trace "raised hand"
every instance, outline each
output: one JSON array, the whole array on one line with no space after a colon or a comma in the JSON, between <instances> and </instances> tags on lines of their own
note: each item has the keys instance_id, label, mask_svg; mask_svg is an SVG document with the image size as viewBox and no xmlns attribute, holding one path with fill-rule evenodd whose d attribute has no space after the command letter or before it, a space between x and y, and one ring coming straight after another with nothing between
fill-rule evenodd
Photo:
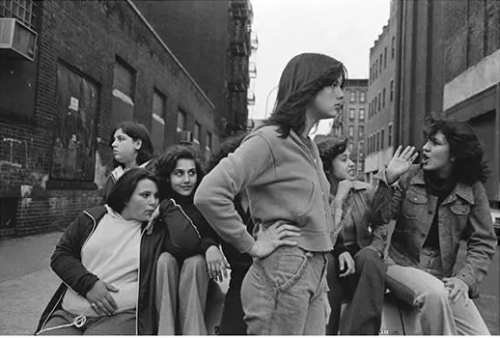
<instances>
[{"instance_id":1,"label":"raised hand","mask_svg":"<svg viewBox=\"0 0 500 338\"><path fill-rule=\"evenodd\" d=\"M97 314L102 315L112 315L118 307L114 299L109 292L118 292L118 289L111 285L99 279L90 290L86 294L86 298L90 303L92 308Z\"/></svg>"},{"instance_id":2,"label":"raised hand","mask_svg":"<svg viewBox=\"0 0 500 338\"><path fill-rule=\"evenodd\" d=\"M248 253L254 257L263 258L271 254L277 248L284 245L291 246L296 246L298 242L288 239L283 238L296 237L300 237L300 228L292 225L275 223L265 230L260 230L257 234L257 239Z\"/></svg>"},{"instance_id":3,"label":"raised hand","mask_svg":"<svg viewBox=\"0 0 500 338\"><path fill-rule=\"evenodd\" d=\"M402 175L408 171L418 155L418 152L415 152L416 148L412 146L407 146L402 152L402 146L399 146L396 151L393 157L389 163L386 169L386 175L387 183L391 184L395 182Z\"/></svg>"}]
</instances>

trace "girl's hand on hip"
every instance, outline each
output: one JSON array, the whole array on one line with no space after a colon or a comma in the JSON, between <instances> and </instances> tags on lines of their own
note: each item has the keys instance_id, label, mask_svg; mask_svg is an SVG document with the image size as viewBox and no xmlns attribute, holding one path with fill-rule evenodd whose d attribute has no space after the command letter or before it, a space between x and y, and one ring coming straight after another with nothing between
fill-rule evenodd
<instances>
[{"instance_id":1,"label":"girl's hand on hip","mask_svg":"<svg viewBox=\"0 0 500 338\"><path fill-rule=\"evenodd\" d=\"M263 258L269 255L281 246L296 246L298 243L288 238L293 237L300 237L300 228L296 226L288 224L283 224L275 223L265 230L259 230L256 241L247 253L254 257Z\"/></svg>"},{"instance_id":2,"label":"girl's hand on hip","mask_svg":"<svg viewBox=\"0 0 500 338\"><path fill-rule=\"evenodd\" d=\"M339 274L339 277L345 277L354 273L355 273L355 264L354 260L351 255L348 251L346 251L341 254L340 254L338 258L339 262L339 270L340 272L344 271L343 273Z\"/></svg>"},{"instance_id":3,"label":"girl's hand on hip","mask_svg":"<svg viewBox=\"0 0 500 338\"><path fill-rule=\"evenodd\" d=\"M399 146L396 151L393 157L387 166L386 171L386 175L387 183L391 184L393 183L409 170L412 164L418 156L418 152L415 152L416 148L412 146L407 146L403 151L401 146Z\"/></svg>"},{"instance_id":4,"label":"girl's hand on hip","mask_svg":"<svg viewBox=\"0 0 500 338\"><path fill-rule=\"evenodd\" d=\"M119 290L113 286L99 279L90 290L86 293L86 298L89 302L92 308L97 314L102 315L112 315L118 308L116 303L110 292L118 292Z\"/></svg>"},{"instance_id":5,"label":"girl's hand on hip","mask_svg":"<svg viewBox=\"0 0 500 338\"><path fill-rule=\"evenodd\" d=\"M227 270L230 266L217 246L213 245L206 250L205 255L208 273L210 278L218 282L222 282L224 278L228 278Z\"/></svg>"},{"instance_id":6,"label":"girl's hand on hip","mask_svg":"<svg viewBox=\"0 0 500 338\"><path fill-rule=\"evenodd\" d=\"M453 304L454 303L461 297L464 297L465 300L469 299L468 298L468 294L469 288L467 284L461 279L456 277L452 277L450 278L443 278L444 285L448 289L449 293L449 298Z\"/></svg>"}]
</instances>

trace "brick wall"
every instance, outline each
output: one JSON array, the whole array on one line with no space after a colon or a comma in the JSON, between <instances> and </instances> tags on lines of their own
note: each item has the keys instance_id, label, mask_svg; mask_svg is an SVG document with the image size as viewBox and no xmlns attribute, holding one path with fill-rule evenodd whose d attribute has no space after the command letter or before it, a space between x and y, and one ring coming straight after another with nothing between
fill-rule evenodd
<instances>
[{"instance_id":1,"label":"brick wall","mask_svg":"<svg viewBox=\"0 0 500 338\"><path fill-rule=\"evenodd\" d=\"M188 114L188 128L192 128L195 119L202 125L202 139L209 130L217 140L219 134L214 123L214 108L212 103L151 32L130 3L123 1L45 1L39 5L38 40L35 79L36 92L34 113L30 117L0 108L0 198L2 210L2 222L0 226L0 237L29 234L64 227L83 209L101 203L103 185L110 170L112 155L108 144L113 126L112 108L113 72L116 57L123 59L136 71L134 102L134 119L150 128L153 94L155 88L166 95L165 147L176 141L175 131L178 107L182 106ZM99 98L97 112L95 150L95 169L93 182L86 182L55 180L50 177L54 138L57 89L57 69L59 62L90 79L99 86ZM13 67L19 62L29 62L6 59L2 57L2 61Z\"/></svg>"}]
</instances>

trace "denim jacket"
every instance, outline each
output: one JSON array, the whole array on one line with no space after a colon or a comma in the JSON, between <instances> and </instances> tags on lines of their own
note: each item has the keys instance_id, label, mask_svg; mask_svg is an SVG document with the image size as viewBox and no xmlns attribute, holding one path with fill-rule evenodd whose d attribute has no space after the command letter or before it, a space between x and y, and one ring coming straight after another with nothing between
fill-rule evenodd
<instances>
[{"instance_id":1,"label":"denim jacket","mask_svg":"<svg viewBox=\"0 0 500 338\"><path fill-rule=\"evenodd\" d=\"M356 243L359 248L363 248L369 246L377 250L382 256L384 255L388 234L388 224L379 221L370 209L369 205L374 191L372 186L367 183L355 180L353 188L348 198L347 203L352 206L347 214L342 216L342 220L338 226L333 237L334 247L334 255L337 257L342 253L348 250L345 246L342 236L342 229L347 226L354 225L356 234ZM331 196L332 201L335 196ZM332 214L333 217L333 209Z\"/></svg>"},{"instance_id":2,"label":"denim jacket","mask_svg":"<svg viewBox=\"0 0 500 338\"><path fill-rule=\"evenodd\" d=\"M469 185L459 182L450 195L446 197L439 207L438 223L439 227L439 244L443 271L443 276L448 277L453 275L463 280L469 287L470 296L478 296L478 286L486 274L495 252L497 240L494 231L487 197L484 188L480 182ZM389 255L398 265L418 267L420 257L420 253L429 231L436 211L437 197L428 194L425 186L423 170L415 165L394 184L390 187L387 183L384 170L380 173L374 195L372 208L385 220L395 218L396 222L389 250ZM453 268L456 262L461 239L467 241L467 251L464 266L453 274Z\"/></svg>"}]
</instances>

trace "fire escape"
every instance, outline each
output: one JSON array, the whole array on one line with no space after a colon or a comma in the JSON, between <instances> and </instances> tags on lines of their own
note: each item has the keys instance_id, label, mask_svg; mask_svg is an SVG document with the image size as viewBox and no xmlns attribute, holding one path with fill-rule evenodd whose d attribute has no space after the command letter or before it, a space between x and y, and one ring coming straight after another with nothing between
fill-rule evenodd
<instances>
[{"instance_id":1,"label":"fire escape","mask_svg":"<svg viewBox=\"0 0 500 338\"><path fill-rule=\"evenodd\" d=\"M251 36L251 25L253 17L253 13L250 0L230 0L230 21L229 66L227 91L228 89L227 104L229 110L228 119L225 128L224 136L229 136L240 130L245 130L246 128L248 113L248 90L250 82L250 64L249 59L252 51Z\"/></svg>"}]
</instances>

